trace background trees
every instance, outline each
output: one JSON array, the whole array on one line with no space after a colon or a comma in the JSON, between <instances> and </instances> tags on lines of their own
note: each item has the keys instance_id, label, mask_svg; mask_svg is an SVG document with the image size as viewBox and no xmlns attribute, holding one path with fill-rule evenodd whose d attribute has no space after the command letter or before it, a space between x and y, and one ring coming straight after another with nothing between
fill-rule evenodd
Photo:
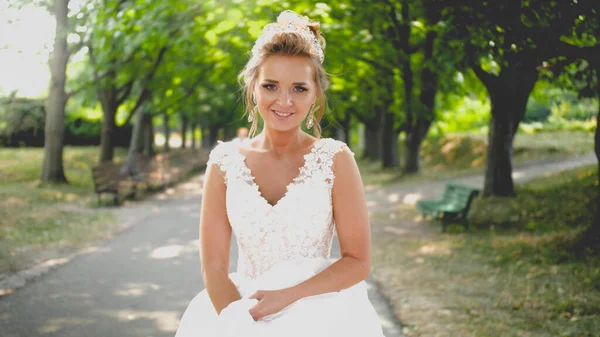
<instances>
[{"instance_id":1,"label":"background trees","mask_svg":"<svg viewBox=\"0 0 600 337\"><path fill-rule=\"evenodd\" d=\"M188 140L196 144L196 132L201 134L203 146L210 148L218 138L232 138L237 127L244 125L243 111L238 96L237 74L247 60L248 52L263 26L286 7L321 21L323 34L327 39L326 66L332 75L330 114L324 122L336 130L330 134L361 145L365 157L389 168L400 168L406 173L418 173L421 168L421 147L433 127L435 134L471 127L451 121L459 112L474 108L472 126L489 124L484 195L511 196L515 193L511 175L513 139L522 121L532 114L531 121L542 121L550 115L551 103L539 101L548 88L564 88L587 97L596 97L598 60L598 5L591 1L502 1L496 2L387 0L383 1L339 0L328 4L294 1L274 4L233 1L166 1L142 2L121 0L35 3L47 7L57 20L55 44L50 62L52 79L46 98L45 155L42 181L65 182L61 161L65 125L72 111L78 109L81 122L92 120L101 123L99 161L112 160L115 146L129 146L130 159L137 152L153 153L153 134L158 132L167 138L174 132L180 133L184 147ZM69 56L76 53L79 57L67 67ZM535 89L541 77L547 87ZM24 0L13 5L32 4ZM170 150L167 141L163 150Z\"/></svg>"}]
</instances>

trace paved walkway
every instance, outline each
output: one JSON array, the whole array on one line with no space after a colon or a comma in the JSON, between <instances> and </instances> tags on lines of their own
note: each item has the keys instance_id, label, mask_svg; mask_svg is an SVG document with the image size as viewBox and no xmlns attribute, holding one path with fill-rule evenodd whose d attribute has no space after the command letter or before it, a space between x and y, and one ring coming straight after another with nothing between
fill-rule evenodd
<instances>
[{"instance_id":1,"label":"paved walkway","mask_svg":"<svg viewBox=\"0 0 600 337\"><path fill-rule=\"evenodd\" d=\"M484 178L482 174L477 175L466 176L446 180L424 181L413 183L405 183L367 189L367 197L370 211L384 212L393 208L400 202L407 204L415 204L419 199L428 198L433 198L440 195L448 181L456 182L461 184L468 185L482 189L484 182ZM584 166L597 164L598 163L594 153L590 153L574 156L564 161L544 162L534 163L513 169L513 179L516 184L522 183L533 178Z\"/></svg>"},{"instance_id":2,"label":"paved walkway","mask_svg":"<svg viewBox=\"0 0 600 337\"><path fill-rule=\"evenodd\" d=\"M65 265L37 278L11 295L0 297L0 337L35 336L96 336L143 337L173 336L184 309L196 293L203 289L198 253L198 222L200 207L201 175L151 199L117 210L120 221L129 225L129 229L107 242L76 257ZM366 191L370 210L382 211L400 202L413 203L420 198L438 195L447 181L433 181L389 186ZM588 154L560 163L549 163L515 169L515 181L520 182L544 174L596 163L594 155ZM371 279L370 298L380 315L387 337L401 336L400 327L386 300L377 291ZM454 181L481 187L484 179L479 175L454 179ZM232 257L237 256L235 245L232 245ZM333 255L339 256L339 248L336 244ZM233 260L232 270L237 262Z\"/></svg>"},{"instance_id":3,"label":"paved walkway","mask_svg":"<svg viewBox=\"0 0 600 337\"><path fill-rule=\"evenodd\" d=\"M158 337L173 336L183 312L192 298L204 288L200 271L198 247L198 223L201 201L201 175L147 201L116 210L121 222L129 224L129 229L109 241L74 258L69 262L33 280L12 294L0 298L0 337L43 336L80 337L90 336L105 337L115 336ZM387 337L401 336L400 327L386 300L378 291L372 280L369 280L369 296L380 315ZM236 268L237 260L236 244L232 244L232 271ZM339 245L335 244L332 257L339 258Z\"/></svg>"}]
</instances>

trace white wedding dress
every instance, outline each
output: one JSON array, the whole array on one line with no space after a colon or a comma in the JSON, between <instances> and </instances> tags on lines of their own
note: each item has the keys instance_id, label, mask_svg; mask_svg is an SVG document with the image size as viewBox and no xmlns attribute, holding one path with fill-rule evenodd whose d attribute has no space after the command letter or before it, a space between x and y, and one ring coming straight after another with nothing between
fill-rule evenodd
<instances>
[{"instance_id":1,"label":"white wedding dress","mask_svg":"<svg viewBox=\"0 0 600 337\"><path fill-rule=\"evenodd\" d=\"M210 154L208 165L216 163L225 174L227 214L238 245L238 263L237 272L229 274L242 298L232 303L218 316L205 289L199 293L190 303L181 320L176 337L291 337L295 336L312 337L383 337L380 320L368 298L366 285L364 281L341 291L303 298L273 315L254 321L248 311L258 301L247 298L257 290L275 290L293 286L310 278L333 263L329 260L334 232L332 201L332 189L335 179L332 169L334 155L346 145L336 140L324 138L317 141L309 153L304 156L305 162L298 175L287 187L287 193L273 206L261 195L243 155L235 144L220 142Z\"/></svg>"}]
</instances>

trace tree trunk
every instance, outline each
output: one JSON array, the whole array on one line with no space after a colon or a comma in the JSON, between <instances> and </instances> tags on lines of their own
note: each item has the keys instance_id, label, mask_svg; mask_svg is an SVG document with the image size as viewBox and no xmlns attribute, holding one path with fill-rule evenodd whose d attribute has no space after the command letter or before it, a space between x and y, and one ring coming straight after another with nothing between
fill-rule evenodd
<instances>
[{"instance_id":1,"label":"tree trunk","mask_svg":"<svg viewBox=\"0 0 600 337\"><path fill-rule=\"evenodd\" d=\"M387 168L397 167L398 158L397 149L397 134L394 128L395 113L389 107L385 107L388 109L384 113L384 117L382 139L382 167Z\"/></svg>"},{"instance_id":2,"label":"tree trunk","mask_svg":"<svg viewBox=\"0 0 600 337\"><path fill-rule=\"evenodd\" d=\"M424 139L427 133L432 122L430 121L419 118L417 121L417 125L411 131L406 133L405 153L404 172L407 173L417 173L420 168L420 156L421 146Z\"/></svg>"},{"instance_id":3,"label":"tree trunk","mask_svg":"<svg viewBox=\"0 0 600 337\"><path fill-rule=\"evenodd\" d=\"M194 149L196 149L197 145L195 133L195 131L197 127L197 123L195 122L193 122L191 126L191 147Z\"/></svg>"},{"instance_id":4,"label":"tree trunk","mask_svg":"<svg viewBox=\"0 0 600 337\"><path fill-rule=\"evenodd\" d=\"M365 143L365 152L362 156L372 161L380 161L382 152L381 149L381 140L380 125L365 125L364 131L365 133L364 137Z\"/></svg>"},{"instance_id":5,"label":"tree trunk","mask_svg":"<svg viewBox=\"0 0 600 337\"><path fill-rule=\"evenodd\" d=\"M209 126L208 139L208 145L207 143L208 148L213 148L213 146L217 143L219 128L220 127L214 126L210 127Z\"/></svg>"},{"instance_id":6,"label":"tree trunk","mask_svg":"<svg viewBox=\"0 0 600 337\"><path fill-rule=\"evenodd\" d=\"M164 112L163 115L163 128L165 141L164 146L164 151L169 153L170 149L169 143L170 137L169 118L168 112Z\"/></svg>"},{"instance_id":7,"label":"tree trunk","mask_svg":"<svg viewBox=\"0 0 600 337\"><path fill-rule=\"evenodd\" d=\"M152 116L148 113L144 115L144 153L150 158L154 156L154 127L152 121Z\"/></svg>"},{"instance_id":8,"label":"tree trunk","mask_svg":"<svg viewBox=\"0 0 600 337\"><path fill-rule=\"evenodd\" d=\"M186 148L187 135L188 123L188 117L184 115L181 120L181 147L182 149Z\"/></svg>"},{"instance_id":9,"label":"tree trunk","mask_svg":"<svg viewBox=\"0 0 600 337\"><path fill-rule=\"evenodd\" d=\"M586 236L592 240L591 242L593 243L597 250L600 250L600 185L597 183L596 207L594 221L589 230ZM597 124L595 134L595 152L600 168L600 106L599 111L597 115ZM597 179L600 181L600 169L598 169ZM600 82L600 75L598 75L598 79ZM600 73L600 69L595 72ZM599 96L599 102L600 100L600 94Z\"/></svg>"},{"instance_id":10,"label":"tree trunk","mask_svg":"<svg viewBox=\"0 0 600 337\"><path fill-rule=\"evenodd\" d=\"M394 129L392 143L391 142L392 150L391 148L392 153L392 167L396 167L396 168L400 166L400 149L398 146L398 141L400 133L399 131L395 130Z\"/></svg>"},{"instance_id":11,"label":"tree trunk","mask_svg":"<svg viewBox=\"0 0 600 337\"><path fill-rule=\"evenodd\" d=\"M515 196L514 183L512 177L512 159L513 141L519 124L523 119L525 112L528 98L538 77L535 67L528 68L516 66L507 66L501 73L496 82L491 85L486 86L491 98L491 114L490 129L488 137L488 145L487 158L483 196Z\"/></svg>"},{"instance_id":12,"label":"tree trunk","mask_svg":"<svg viewBox=\"0 0 600 337\"><path fill-rule=\"evenodd\" d=\"M415 122L418 118L418 113L421 111L415 108L413 104L413 92L415 84L414 75L411 63L411 56L414 52L411 47L411 28L412 16L410 12L410 8L408 1L404 0L402 4L401 12L402 22L398 31L397 44L401 57L400 59L401 75L403 86L403 102L402 107L405 114L404 119L399 121L404 124L407 135L405 148L408 146L409 136L414 133L417 128ZM407 156L414 153L407 149ZM390 82L390 88L393 88L393 78ZM396 167L392 165L387 167Z\"/></svg>"},{"instance_id":13,"label":"tree trunk","mask_svg":"<svg viewBox=\"0 0 600 337\"><path fill-rule=\"evenodd\" d=\"M596 195L596 205L594 221L585 233L584 238L586 242L586 247L590 247L596 251L596 253L600 253L600 184L597 184ZM595 145L594 147L599 167L597 175L597 178L600 183L600 106L596 117L597 123L594 140L595 140ZM598 100L600 103L600 66L596 66L595 69L597 80L597 88L596 88Z\"/></svg>"},{"instance_id":14,"label":"tree trunk","mask_svg":"<svg viewBox=\"0 0 600 337\"><path fill-rule=\"evenodd\" d=\"M379 82L390 94L382 98L374 108L382 111L382 160L382 167L389 168L399 167L398 134L396 127L396 120L398 115L393 107L393 95L391 94L395 89L395 80L392 74L386 73L382 73ZM412 88L412 75L410 67L403 69L402 74L405 88ZM404 99L406 111L406 119L410 118L410 104L411 98L405 96ZM410 56L404 55L408 58Z\"/></svg>"},{"instance_id":15,"label":"tree trunk","mask_svg":"<svg viewBox=\"0 0 600 337\"><path fill-rule=\"evenodd\" d=\"M342 141L349 146L351 145L350 142L350 131L351 115L348 110L347 112L346 110L345 117L340 122L340 126L338 129L338 139Z\"/></svg>"},{"instance_id":16,"label":"tree trunk","mask_svg":"<svg viewBox=\"0 0 600 337\"><path fill-rule=\"evenodd\" d=\"M436 32L432 30L427 33L426 40L424 44L424 58L420 84L421 88L419 98L420 104L417 111L416 124L408 129L406 135L404 173L415 173L419 171L420 167L420 152L423 139L424 140L435 117L435 98L437 91L439 81L439 77L432 66ZM435 19L433 23L438 22Z\"/></svg>"},{"instance_id":17,"label":"tree trunk","mask_svg":"<svg viewBox=\"0 0 600 337\"><path fill-rule=\"evenodd\" d=\"M51 80L48 97L46 103L45 132L44 157L41 178L42 183L68 183L64 173L63 160L63 151L65 108L67 100L67 96L65 91L66 71L69 56L67 40L68 28L68 0L56 0L54 4L54 12L56 19L56 29L54 45L50 67L51 73Z\"/></svg>"},{"instance_id":18,"label":"tree trunk","mask_svg":"<svg viewBox=\"0 0 600 337\"><path fill-rule=\"evenodd\" d=\"M239 129L235 128L225 127L223 131L223 134L226 141L228 141L237 138L237 130Z\"/></svg>"},{"instance_id":19,"label":"tree trunk","mask_svg":"<svg viewBox=\"0 0 600 337\"><path fill-rule=\"evenodd\" d=\"M117 91L111 83L110 87L100 89L98 95L100 99L103 111L103 117L101 134L100 155L99 162L112 161L114 156L114 146L113 139L116 132L115 116L118 108L117 99Z\"/></svg>"},{"instance_id":20,"label":"tree trunk","mask_svg":"<svg viewBox=\"0 0 600 337\"><path fill-rule=\"evenodd\" d=\"M345 131L342 126L338 126L334 129L336 130L335 137L335 139L340 141L344 141L345 137Z\"/></svg>"},{"instance_id":21,"label":"tree trunk","mask_svg":"<svg viewBox=\"0 0 600 337\"><path fill-rule=\"evenodd\" d=\"M211 149L210 142L210 133L209 129L205 127L201 127L202 133L201 137L201 142L202 148L207 149Z\"/></svg>"},{"instance_id":22,"label":"tree trunk","mask_svg":"<svg viewBox=\"0 0 600 337\"><path fill-rule=\"evenodd\" d=\"M135 164L135 159L136 155L143 152L144 126L144 116L146 113L142 108L138 108L135 114L135 118L133 130L129 148L128 157L127 163L129 171L133 171Z\"/></svg>"},{"instance_id":23,"label":"tree trunk","mask_svg":"<svg viewBox=\"0 0 600 337\"><path fill-rule=\"evenodd\" d=\"M492 111L496 110L496 113L492 113L492 118L490 122L490 128L488 136L487 164L485 175L484 190L483 194L486 196L494 195L499 196L514 196L514 183L512 177L512 152L513 136L515 132L512 128L513 124L509 117L510 113L502 110L509 109L515 109L518 107L499 107L500 103L492 103Z\"/></svg>"}]
</instances>

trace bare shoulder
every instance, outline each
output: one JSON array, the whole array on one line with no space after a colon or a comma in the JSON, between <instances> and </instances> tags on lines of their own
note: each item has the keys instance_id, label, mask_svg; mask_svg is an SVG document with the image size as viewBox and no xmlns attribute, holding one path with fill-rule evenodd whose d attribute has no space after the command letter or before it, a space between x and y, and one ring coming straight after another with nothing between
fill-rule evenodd
<instances>
[{"instance_id":1,"label":"bare shoulder","mask_svg":"<svg viewBox=\"0 0 600 337\"><path fill-rule=\"evenodd\" d=\"M333 163L332 168L336 175L339 173L358 172L358 168L357 164L355 160L355 154L349 147L346 143L338 140L327 138L329 139L325 139L329 152L332 153L333 159Z\"/></svg>"}]
</instances>

